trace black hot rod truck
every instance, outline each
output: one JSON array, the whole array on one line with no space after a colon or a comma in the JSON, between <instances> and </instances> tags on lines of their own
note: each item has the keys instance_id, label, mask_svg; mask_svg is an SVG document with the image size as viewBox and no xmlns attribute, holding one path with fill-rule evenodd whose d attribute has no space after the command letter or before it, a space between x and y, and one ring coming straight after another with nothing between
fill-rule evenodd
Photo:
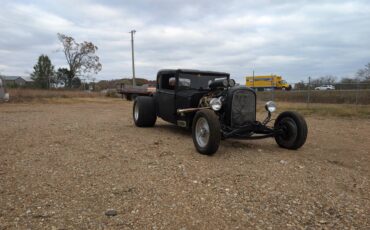
<instances>
[{"instance_id":1,"label":"black hot rod truck","mask_svg":"<svg viewBox=\"0 0 370 230\"><path fill-rule=\"evenodd\" d=\"M154 126L157 116L168 122L172 123L185 128L191 128L193 141L198 153L210 155L217 151L221 139L231 138L248 139L258 139L270 137L274 137L278 145L283 148L292 149L298 149L305 143L307 136L308 129L304 118L296 112L288 111L280 113L275 120L273 127L267 125L271 120L271 114L276 110L276 106L274 102L270 101L266 103L267 117L261 122L256 120L256 95L255 91L245 86L235 86L235 81L231 79L229 73L206 71L180 69L176 70L160 70L157 75L157 80L156 91L152 96L140 96L135 99L133 107L133 117L135 125L139 127L149 127Z\"/></svg>"}]
</instances>

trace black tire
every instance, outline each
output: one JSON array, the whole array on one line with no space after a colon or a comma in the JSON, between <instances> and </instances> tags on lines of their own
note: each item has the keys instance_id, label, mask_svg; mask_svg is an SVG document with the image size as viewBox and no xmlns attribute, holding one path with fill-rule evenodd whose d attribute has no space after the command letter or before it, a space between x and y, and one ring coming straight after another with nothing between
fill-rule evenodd
<instances>
[{"instance_id":1,"label":"black tire","mask_svg":"<svg viewBox=\"0 0 370 230\"><path fill-rule=\"evenodd\" d=\"M283 133L274 137L278 145L283 148L295 150L303 146L306 141L307 137L308 130L306 122L304 118L298 112L287 111L280 114L275 121L274 126L275 129L282 129Z\"/></svg>"},{"instance_id":2,"label":"black tire","mask_svg":"<svg viewBox=\"0 0 370 230\"><path fill-rule=\"evenodd\" d=\"M133 107L133 119L136 126L141 127L150 127L154 126L157 118L156 113L154 99L151 97L144 96L140 96L135 99Z\"/></svg>"},{"instance_id":3,"label":"black tire","mask_svg":"<svg viewBox=\"0 0 370 230\"><path fill-rule=\"evenodd\" d=\"M218 116L211 110L205 109L197 112L194 117L192 127L192 136L194 144L197 150L200 154L211 155L215 153L218 149L220 143L221 137L221 128ZM206 131L203 131L205 136L200 135L199 126L201 122L206 122L208 126L208 130L204 129ZM203 139L205 141L199 141ZM196 137L198 133L198 138Z\"/></svg>"}]
</instances>

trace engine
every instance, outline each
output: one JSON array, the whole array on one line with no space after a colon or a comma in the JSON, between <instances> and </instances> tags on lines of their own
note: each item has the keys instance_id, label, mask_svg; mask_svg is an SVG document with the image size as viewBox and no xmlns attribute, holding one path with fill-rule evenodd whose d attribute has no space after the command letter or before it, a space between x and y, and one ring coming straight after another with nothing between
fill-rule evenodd
<instances>
[{"instance_id":1,"label":"engine","mask_svg":"<svg viewBox=\"0 0 370 230\"><path fill-rule=\"evenodd\" d=\"M200 99L198 107L211 107L213 106L211 105L216 102L215 99L219 100L222 103L224 99L223 95L227 94L223 91L225 90L214 90L205 95ZM212 101L213 103L211 103Z\"/></svg>"}]
</instances>

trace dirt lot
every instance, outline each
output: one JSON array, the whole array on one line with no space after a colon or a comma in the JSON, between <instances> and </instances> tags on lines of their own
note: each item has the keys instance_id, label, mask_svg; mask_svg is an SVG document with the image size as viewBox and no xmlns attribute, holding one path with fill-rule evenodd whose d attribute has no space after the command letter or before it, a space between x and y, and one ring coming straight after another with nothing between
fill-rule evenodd
<instances>
[{"instance_id":1,"label":"dirt lot","mask_svg":"<svg viewBox=\"0 0 370 230\"><path fill-rule=\"evenodd\" d=\"M131 102L114 99L95 99L88 102L33 104L0 104L0 229L203 229L344 229L349 228L370 229L370 171L370 120L308 116L309 135L306 145L298 151L291 151L279 148L273 139L253 141L241 141L231 140L223 141L218 152L211 157L201 155L196 152L189 132L159 120L154 128L135 128L131 118ZM108 218L104 212L112 208L119 214Z\"/></svg>"}]
</instances>

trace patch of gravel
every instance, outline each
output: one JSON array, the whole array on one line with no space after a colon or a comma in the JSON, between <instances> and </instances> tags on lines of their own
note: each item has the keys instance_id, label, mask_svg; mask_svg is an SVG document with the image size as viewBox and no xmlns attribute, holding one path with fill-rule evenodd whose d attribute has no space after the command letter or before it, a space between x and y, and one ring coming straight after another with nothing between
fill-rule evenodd
<instances>
[{"instance_id":1,"label":"patch of gravel","mask_svg":"<svg viewBox=\"0 0 370 230\"><path fill-rule=\"evenodd\" d=\"M0 229L218 229L365 229L370 227L369 172L370 120L362 120L318 117L308 117L309 133L306 145L297 152L279 148L273 139L250 141L223 140L219 150L213 157L200 155L196 152L189 132L159 120L154 128L135 128L132 121L132 102L106 99L106 103L36 104L5 104L0 106Z\"/></svg>"}]
</instances>

